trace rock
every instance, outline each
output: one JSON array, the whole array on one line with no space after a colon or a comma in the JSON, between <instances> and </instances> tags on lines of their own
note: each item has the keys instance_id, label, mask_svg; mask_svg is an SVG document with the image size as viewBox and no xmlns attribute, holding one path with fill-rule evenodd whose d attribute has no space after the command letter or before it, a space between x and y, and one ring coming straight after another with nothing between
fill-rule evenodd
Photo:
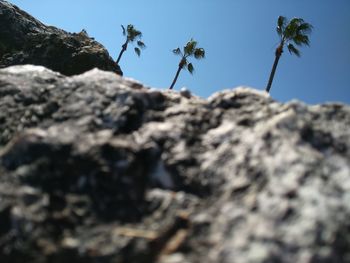
<instances>
[{"instance_id":1,"label":"rock","mask_svg":"<svg viewBox=\"0 0 350 263\"><path fill-rule=\"evenodd\" d=\"M297 101L282 103L272 100L266 93L247 88L240 88L218 92L206 100L195 96L187 98L176 92L151 90L132 80L122 78L116 74L95 69L80 75L67 77L42 67L26 65L10 67L0 70L0 220L6 224L0 226L0 257L2 263L17 262L166 262L252 263L275 262L350 262L350 106L337 103L310 106Z\"/></svg>"},{"instance_id":2,"label":"rock","mask_svg":"<svg viewBox=\"0 0 350 263\"><path fill-rule=\"evenodd\" d=\"M73 75L80 74L96 67L100 69L114 72L122 76L122 71L109 55L106 49L87 35L85 30L79 33L69 33L52 26L46 26L28 14L17 7L3 0L0 3L0 69L12 65L19 65L28 64L41 65L66 75Z\"/></svg>"},{"instance_id":3,"label":"rock","mask_svg":"<svg viewBox=\"0 0 350 263\"><path fill-rule=\"evenodd\" d=\"M187 88L186 87L182 87L180 90L180 94L184 97L189 98L191 97L191 91Z\"/></svg>"}]
</instances>

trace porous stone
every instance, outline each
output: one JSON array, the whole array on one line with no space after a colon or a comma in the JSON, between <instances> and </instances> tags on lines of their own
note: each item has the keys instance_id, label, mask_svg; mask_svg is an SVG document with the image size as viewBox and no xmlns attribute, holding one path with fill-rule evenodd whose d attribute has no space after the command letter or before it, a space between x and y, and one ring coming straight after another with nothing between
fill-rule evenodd
<instances>
[{"instance_id":1,"label":"porous stone","mask_svg":"<svg viewBox=\"0 0 350 263\"><path fill-rule=\"evenodd\" d=\"M339 102L310 106L297 101L282 103L273 100L266 93L243 87L219 92L206 99L193 96L185 97L176 92L148 89L138 82L96 69L77 76L68 77L42 67L28 65L10 67L0 70L0 257L2 263L17 262L178 262L239 263L288 262L350 262L350 107Z\"/></svg>"}]
</instances>

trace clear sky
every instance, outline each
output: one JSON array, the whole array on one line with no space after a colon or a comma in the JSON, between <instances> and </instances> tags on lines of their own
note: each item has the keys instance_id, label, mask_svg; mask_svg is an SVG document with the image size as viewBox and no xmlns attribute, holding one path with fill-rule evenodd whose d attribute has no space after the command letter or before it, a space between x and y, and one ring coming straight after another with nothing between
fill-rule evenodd
<instances>
[{"instance_id":1,"label":"clear sky","mask_svg":"<svg viewBox=\"0 0 350 263\"><path fill-rule=\"evenodd\" d=\"M9 0L21 8L47 24L59 27L70 32L78 32L84 29L93 37L107 48L111 55L115 60L124 41L120 25L132 24L143 33L143 40L147 46L139 59L130 47L120 63L125 76L134 78L148 86L159 88L168 88L177 70L179 59L170 51L179 46L181 47L192 37L199 42L199 46L205 48L207 55L205 60L193 61L196 70L193 76L182 70L175 89L185 86L198 96L207 97L217 91L242 85L261 89L265 88L274 58L274 51L279 40L275 30L277 17L281 15L291 18L300 17L314 26L314 30L311 36L311 47L301 47L302 57L298 58L289 54L287 50L282 55L271 91L271 96L280 101L288 101L292 99L298 99L312 104L331 101L350 102L350 0L190 0L169 1L165 0L62 0L58 1L40 0Z\"/></svg>"}]
</instances>

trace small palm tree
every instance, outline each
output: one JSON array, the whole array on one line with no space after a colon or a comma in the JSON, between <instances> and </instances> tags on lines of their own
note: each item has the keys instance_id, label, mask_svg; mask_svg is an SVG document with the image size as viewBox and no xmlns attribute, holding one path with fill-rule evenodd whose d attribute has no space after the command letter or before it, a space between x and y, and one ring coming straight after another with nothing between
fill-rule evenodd
<instances>
[{"instance_id":1,"label":"small palm tree","mask_svg":"<svg viewBox=\"0 0 350 263\"><path fill-rule=\"evenodd\" d=\"M123 54L127 49L129 43L132 43L136 41L136 45L137 45L134 49L135 53L139 56L141 55L141 49L143 49L146 47L144 43L141 41L142 35L141 31L136 30L136 29L133 25L129 24L125 30L125 26L121 25L123 34L126 38L126 40L124 44L122 45L122 49L120 52L117 60L116 62L118 65Z\"/></svg>"},{"instance_id":2,"label":"small palm tree","mask_svg":"<svg viewBox=\"0 0 350 263\"><path fill-rule=\"evenodd\" d=\"M309 46L309 39L308 34L310 34L312 30L312 26L308 23L304 22L304 20L300 18L293 18L288 22L286 18L279 15L276 29L278 34L280 38L280 42L278 47L276 48L275 55L275 59L269 79L266 89L267 93L270 91L273 80L278 63L283 51L284 46L286 45L290 53L300 57L300 51L295 46L301 46L305 45Z\"/></svg>"},{"instance_id":3,"label":"small palm tree","mask_svg":"<svg viewBox=\"0 0 350 263\"><path fill-rule=\"evenodd\" d=\"M178 48L173 50L174 55L180 55L181 57L175 77L169 89L173 89L174 86L179 76L181 70L186 67L188 71L192 74L193 74L194 70L193 64L189 63L188 59L189 57L193 57L197 59L200 59L205 58L205 50L202 48L197 48L197 43L195 40L191 39L184 47L182 52L180 48Z\"/></svg>"}]
</instances>

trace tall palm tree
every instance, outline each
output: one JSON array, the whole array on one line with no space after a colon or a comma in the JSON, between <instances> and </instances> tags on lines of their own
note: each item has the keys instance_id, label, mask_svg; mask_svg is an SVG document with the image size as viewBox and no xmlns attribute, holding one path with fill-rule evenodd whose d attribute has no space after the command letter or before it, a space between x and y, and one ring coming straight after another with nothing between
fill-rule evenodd
<instances>
[{"instance_id":1,"label":"tall palm tree","mask_svg":"<svg viewBox=\"0 0 350 263\"><path fill-rule=\"evenodd\" d=\"M134 43L136 40L136 45L137 45L134 49L135 52L139 57L141 53L141 49L143 49L146 47L144 43L141 41L142 35L141 31L138 31L133 25L129 24L125 30L125 26L121 25L123 34L126 38L126 40L124 44L123 44L117 60L116 62L118 65L123 54L127 49L129 43Z\"/></svg>"},{"instance_id":2,"label":"tall palm tree","mask_svg":"<svg viewBox=\"0 0 350 263\"><path fill-rule=\"evenodd\" d=\"M174 79L169 89L173 89L174 86L179 76L180 72L183 68L187 68L187 69L192 75L194 71L193 63L189 63L188 59L189 57L193 57L197 59L200 59L205 58L205 50L202 48L197 48L197 42L192 39L183 47L183 51L179 48L173 50L173 54L181 56L181 59L178 66L178 70L177 71Z\"/></svg>"},{"instance_id":3,"label":"tall palm tree","mask_svg":"<svg viewBox=\"0 0 350 263\"><path fill-rule=\"evenodd\" d=\"M267 92L269 92L272 84L277 66L280 58L283 52L285 45L287 46L288 50L291 54L295 54L296 56L300 57L300 51L295 46L301 46L305 45L309 46L310 41L309 40L308 34L310 34L312 30L312 25L308 23L304 22L304 20L300 18L293 18L288 22L286 18L280 15L278 18L276 30L280 38L280 42L275 52L275 59L266 89Z\"/></svg>"}]
</instances>

